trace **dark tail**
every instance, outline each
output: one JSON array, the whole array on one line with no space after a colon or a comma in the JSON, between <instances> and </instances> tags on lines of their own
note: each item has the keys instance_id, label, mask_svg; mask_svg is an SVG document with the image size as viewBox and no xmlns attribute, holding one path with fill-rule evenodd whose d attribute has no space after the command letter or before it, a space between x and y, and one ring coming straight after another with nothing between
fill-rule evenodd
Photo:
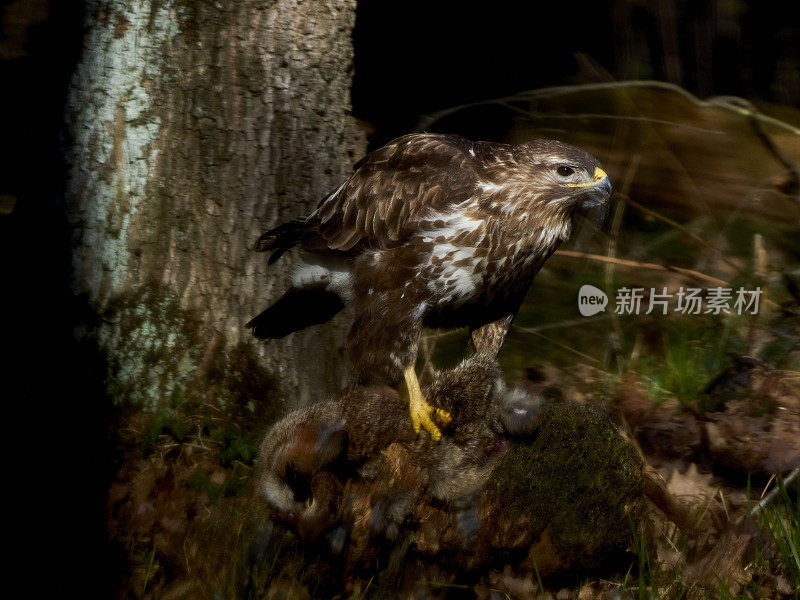
<instances>
[{"instance_id":1,"label":"dark tail","mask_svg":"<svg viewBox=\"0 0 800 600\"><path fill-rule=\"evenodd\" d=\"M316 289L290 289L276 302L245 325L253 330L254 336L261 339L268 338L279 338L312 325L320 324L326 322L343 309L344 305L338 295L318 288Z\"/></svg>"},{"instance_id":2,"label":"dark tail","mask_svg":"<svg viewBox=\"0 0 800 600\"><path fill-rule=\"evenodd\" d=\"M281 225L261 235L256 243L256 250L262 252L274 250L268 261L268 265L274 263L287 250L298 244L301 240L304 233L305 223L305 219L301 218Z\"/></svg>"}]
</instances>

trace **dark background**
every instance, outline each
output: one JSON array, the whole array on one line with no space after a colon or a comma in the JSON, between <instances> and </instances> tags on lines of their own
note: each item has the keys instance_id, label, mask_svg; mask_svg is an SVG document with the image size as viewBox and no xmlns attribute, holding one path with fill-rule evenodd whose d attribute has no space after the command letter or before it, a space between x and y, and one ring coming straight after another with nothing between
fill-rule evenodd
<instances>
[{"instance_id":1,"label":"dark background","mask_svg":"<svg viewBox=\"0 0 800 600\"><path fill-rule=\"evenodd\" d=\"M800 3L761 2L683 1L518 2L503 0L482 3L482 9L470 8L467 2L412 0L400 3L369 0L360 2L355 30L355 66L352 98L354 115L371 123L376 131L373 141L379 145L412 129L422 115L455 105L489 99L543 86L617 79L656 79L681 85L699 96L730 95L800 106ZM485 137L503 135L502 123L484 123Z\"/></svg>"},{"instance_id":2,"label":"dark background","mask_svg":"<svg viewBox=\"0 0 800 600\"><path fill-rule=\"evenodd\" d=\"M111 409L103 394L102 360L76 342L72 330L83 318L81 301L70 292L70 227L63 208L66 177L64 100L71 73L81 54L83 3L52 0L0 1L0 88L3 100L0 154L0 194L16 198L12 214L0 214L0 282L5 350L0 396L5 400L6 457L13 467L6 475L6 496L14 498L14 508L7 513L12 525L12 548L20 563L12 578L32 593L50 587L87 596L109 596L121 561L119 551L106 542L103 519L105 493L117 460L110 434ZM693 1L564 3L493 1L472 9L465 2L408 0L400 2L360 1L354 37L355 48L353 112L371 132L372 147L413 129L422 115L450 106L501 96L546 85L629 78L651 78L679 83L700 96L731 94L800 107L800 3ZM484 138L500 138L510 115L499 113L476 122L448 120L451 131Z\"/></svg>"}]
</instances>

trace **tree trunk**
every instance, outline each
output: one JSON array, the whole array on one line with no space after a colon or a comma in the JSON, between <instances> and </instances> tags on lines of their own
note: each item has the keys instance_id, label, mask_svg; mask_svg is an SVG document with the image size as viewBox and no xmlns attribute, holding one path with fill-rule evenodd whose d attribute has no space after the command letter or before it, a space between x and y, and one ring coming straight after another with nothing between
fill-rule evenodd
<instances>
[{"instance_id":1,"label":"tree trunk","mask_svg":"<svg viewBox=\"0 0 800 600\"><path fill-rule=\"evenodd\" d=\"M252 251L257 235L273 225L304 214L340 183L365 147L349 114L355 0L198 0L109 0L89 3L84 53L71 85L67 111L73 138L70 197L75 236L74 260L76 289L87 295L103 319L97 335L111 365L109 390L115 400L153 409L179 397L201 375L214 371L218 377L249 377L247 369L255 365L277 379L282 396L300 404L308 402L314 390L340 387L345 369L336 351L344 319L266 345L253 340L243 324L284 291L291 255L267 269L265 256Z\"/></svg>"}]
</instances>

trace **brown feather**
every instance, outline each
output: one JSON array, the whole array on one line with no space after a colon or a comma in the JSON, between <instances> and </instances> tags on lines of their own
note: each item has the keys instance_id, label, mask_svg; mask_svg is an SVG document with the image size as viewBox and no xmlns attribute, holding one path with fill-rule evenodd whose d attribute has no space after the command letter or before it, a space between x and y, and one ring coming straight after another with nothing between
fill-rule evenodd
<instances>
[{"instance_id":1,"label":"brown feather","mask_svg":"<svg viewBox=\"0 0 800 600\"><path fill-rule=\"evenodd\" d=\"M410 135L399 139L377 150L357 163L354 174L339 192L326 198L308 220L308 227L317 229L333 250L348 251L363 242L385 247L401 240L415 228L417 220L427 212L444 209L448 204L468 197L476 182L476 173L461 168L464 139L454 136ZM449 194L436 182L441 169L448 169Z\"/></svg>"}]
</instances>

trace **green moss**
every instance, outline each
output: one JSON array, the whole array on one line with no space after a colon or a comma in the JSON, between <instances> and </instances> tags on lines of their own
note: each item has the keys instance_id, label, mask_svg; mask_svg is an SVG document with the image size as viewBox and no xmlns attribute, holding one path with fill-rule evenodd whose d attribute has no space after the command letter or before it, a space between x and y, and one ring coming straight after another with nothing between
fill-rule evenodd
<instances>
[{"instance_id":1,"label":"green moss","mask_svg":"<svg viewBox=\"0 0 800 600\"><path fill-rule=\"evenodd\" d=\"M205 493L209 499L214 500L219 496L223 486L212 482L209 475L205 470L199 469L192 474L187 481L189 489Z\"/></svg>"},{"instance_id":2,"label":"green moss","mask_svg":"<svg viewBox=\"0 0 800 600\"><path fill-rule=\"evenodd\" d=\"M198 469L188 478L187 483L188 488L197 491L205 493L209 499L213 501L222 498L229 498L243 495L247 488L248 474L242 466L236 465L228 474L224 482L219 484L212 481L208 472L203 469Z\"/></svg>"},{"instance_id":3,"label":"green moss","mask_svg":"<svg viewBox=\"0 0 800 600\"><path fill-rule=\"evenodd\" d=\"M145 433L145 442L148 446L154 444L161 435L170 435L177 441L183 441L188 433L188 425L181 418L175 410L170 408L157 411L152 415Z\"/></svg>"},{"instance_id":4,"label":"green moss","mask_svg":"<svg viewBox=\"0 0 800 600\"><path fill-rule=\"evenodd\" d=\"M198 369L201 356L208 351L205 326L193 311L182 308L179 297L167 288L152 283L114 297L107 305L102 315L102 322L97 331L98 341L108 360L107 389L115 403L156 412L167 407L176 409L188 402L193 404L208 403L225 411L225 416L238 423L269 423L277 417L277 409L270 400L275 397L276 381L273 375L262 367L252 346L244 342L230 349L221 335L202 370Z\"/></svg>"},{"instance_id":5,"label":"green moss","mask_svg":"<svg viewBox=\"0 0 800 600\"><path fill-rule=\"evenodd\" d=\"M529 443L513 445L496 468L488 485L494 503L503 507L507 519L529 521L534 532L538 535L546 529L556 549L568 563L596 567L609 553L624 551L629 544L631 532L629 519L640 511L643 485L642 462L634 448L618 434L609 418L598 410L569 404L552 404L544 410L542 423L536 438Z\"/></svg>"},{"instance_id":6,"label":"green moss","mask_svg":"<svg viewBox=\"0 0 800 600\"><path fill-rule=\"evenodd\" d=\"M195 397L204 397L215 405L224 407L227 417L239 427L243 428L240 433L245 434L255 433L250 427L256 426L261 427L273 422L281 415L280 406L272 400L278 397L278 386L276 377L261 365L252 345L242 343L232 348L227 348L221 341L210 353L211 358L207 363L204 371L192 386L189 393Z\"/></svg>"},{"instance_id":7,"label":"green moss","mask_svg":"<svg viewBox=\"0 0 800 600\"><path fill-rule=\"evenodd\" d=\"M188 382L195 371L200 353L200 322L192 312L182 308L178 296L166 288L154 284L141 286L134 291L121 294L110 300L102 315L103 323L97 330L98 341L108 357L109 368L107 380L107 391L115 402L156 411L180 401Z\"/></svg>"},{"instance_id":8,"label":"green moss","mask_svg":"<svg viewBox=\"0 0 800 600\"><path fill-rule=\"evenodd\" d=\"M223 430L213 430L211 433L211 438L220 443L221 447L219 455L221 461L226 465L230 465L235 461L239 461L245 464L251 465L257 453L258 447L256 436L252 434L246 434L234 429L227 429Z\"/></svg>"}]
</instances>

